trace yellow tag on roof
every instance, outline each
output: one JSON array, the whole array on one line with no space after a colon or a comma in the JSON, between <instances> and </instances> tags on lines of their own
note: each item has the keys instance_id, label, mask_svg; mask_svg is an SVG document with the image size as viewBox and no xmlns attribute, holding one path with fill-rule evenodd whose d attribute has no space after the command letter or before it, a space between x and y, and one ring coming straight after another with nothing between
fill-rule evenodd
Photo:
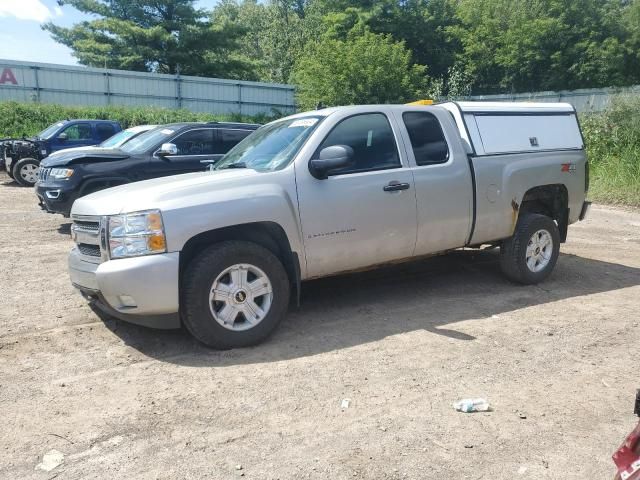
<instances>
[{"instance_id":1,"label":"yellow tag on roof","mask_svg":"<svg viewBox=\"0 0 640 480\"><path fill-rule=\"evenodd\" d=\"M405 104L406 105L412 106L427 105L433 105L434 101L432 100L424 99L426 100L419 100Z\"/></svg>"}]
</instances>

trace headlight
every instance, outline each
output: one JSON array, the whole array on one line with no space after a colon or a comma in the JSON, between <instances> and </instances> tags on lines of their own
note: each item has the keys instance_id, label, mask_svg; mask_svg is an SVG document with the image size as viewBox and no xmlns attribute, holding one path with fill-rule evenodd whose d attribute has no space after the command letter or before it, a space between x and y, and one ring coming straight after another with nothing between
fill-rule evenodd
<instances>
[{"instance_id":1,"label":"headlight","mask_svg":"<svg viewBox=\"0 0 640 480\"><path fill-rule=\"evenodd\" d=\"M67 179L72 176L74 171L73 169L61 168L53 168L50 173L49 177L55 179Z\"/></svg>"},{"instance_id":2,"label":"headlight","mask_svg":"<svg viewBox=\"0 0 640 480\"><path fill-rule=\"evenodd\" d=\"M166 253L166 241L161 214L159 210L150 210L152 211L139 212L113 216L108 217L108 235L110 258L114 259L128 257L162 253Z\"/></svg>"}]
</instances>

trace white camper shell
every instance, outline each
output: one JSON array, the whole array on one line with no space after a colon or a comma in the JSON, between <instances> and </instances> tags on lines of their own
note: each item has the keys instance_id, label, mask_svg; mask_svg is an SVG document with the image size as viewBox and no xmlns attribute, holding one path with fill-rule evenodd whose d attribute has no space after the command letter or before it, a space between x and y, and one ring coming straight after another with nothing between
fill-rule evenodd
<instances>
[{"instance_id":1,"label":"white camper shell","mask_svg":"<svg viewBox=\"0 0 640 480\"><path fill-rule=\"evenodd\" d=\"M515 103L497 102L448 102L439 105L450 111L454 117L462 138L467 142L468 153L478 156L564 150L583 150L584 144L575 109L569 103L533 103L519 102Z\"/></svg>"}]
</instances>

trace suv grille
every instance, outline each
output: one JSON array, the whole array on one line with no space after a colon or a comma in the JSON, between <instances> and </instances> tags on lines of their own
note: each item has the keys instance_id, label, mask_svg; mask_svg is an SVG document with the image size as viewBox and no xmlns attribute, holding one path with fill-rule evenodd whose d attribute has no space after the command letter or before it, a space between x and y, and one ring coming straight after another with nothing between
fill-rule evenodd
<instances>
[{"instance_id":1,"label":"suv grille","mask_svg":"<svg viewBox=\"0 0 640 480\"><path fill-rule=\"evenodd\" d=\"M40 167L38 170L38 177L41 181L45 181L48 178L51 171L51 168L44 168Z\"/></svg>"}]
</instances>

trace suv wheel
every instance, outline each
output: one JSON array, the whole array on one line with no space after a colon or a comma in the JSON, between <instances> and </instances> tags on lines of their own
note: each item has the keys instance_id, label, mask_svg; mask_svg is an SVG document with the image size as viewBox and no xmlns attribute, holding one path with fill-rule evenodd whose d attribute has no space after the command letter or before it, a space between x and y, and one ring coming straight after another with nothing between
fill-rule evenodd
<instances>
[{"instance_id":1,"label":"suv wheel","mask_svg":"<svg viewBox=\"0 0 640 480\"><path fill-rule=\"evenodd\" d=\"M190 262L183 275L182 302L183 322L191 334L199 341L213 348L224 349L249 346L259 343L270 335L285 315L289 302L290 288L288 276L280 260L270 251L254 243L242 241L225 241L208 248Z\"/></svg>"},{"instance_id":2,"label":"suv wheel","mask_svg":"<svg viewBox=\"0 0 640 480\"><path fill-rule=\"evenodd\" d=\"M24 158L16 162L12 169L12 174L15 180L22 186L34 186L37 180L37 174L39 166L39 161L33 158Z\"/></svg>"},{"instance_id":3,"label":"suv wheel","mask_svg":"<svg viewBox=\"0 0 640 480\"><path fill-rule=\"evenodd\" d=\"M555 222L547 216L538 214L525 214L518 222L513 236L502 244L500 254L500 264L503 271L508 278L514 281L525 284L534 284L542 281L551 274L559 256L560 240L558 228Z\"/></svg>"}]
</instances>

